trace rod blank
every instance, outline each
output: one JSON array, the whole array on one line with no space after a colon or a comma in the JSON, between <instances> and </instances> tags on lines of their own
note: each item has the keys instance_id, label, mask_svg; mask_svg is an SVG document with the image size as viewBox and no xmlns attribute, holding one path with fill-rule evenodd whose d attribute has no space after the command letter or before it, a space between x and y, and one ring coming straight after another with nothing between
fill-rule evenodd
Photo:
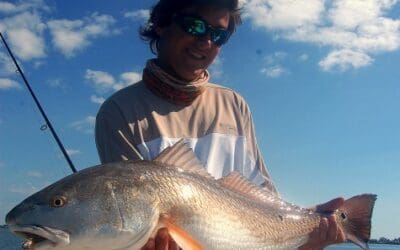
<instances>
[{"instance_id":1,"label":"rod blank","mask_svg":"<svg viewBox=\"0 0 400 250\"><path fill-rule=\"evenodd\" d=\"M33 99L40 112L51 132L58 145L64 156L69 165L73 173L77 172L77 171L73 163L63 145L46 114L35 94L33 90L27 80L24 74L16 60L7 43L1 32L0 31L0 36L6 48L16 67Z\"/></svg>"}]
</instances>

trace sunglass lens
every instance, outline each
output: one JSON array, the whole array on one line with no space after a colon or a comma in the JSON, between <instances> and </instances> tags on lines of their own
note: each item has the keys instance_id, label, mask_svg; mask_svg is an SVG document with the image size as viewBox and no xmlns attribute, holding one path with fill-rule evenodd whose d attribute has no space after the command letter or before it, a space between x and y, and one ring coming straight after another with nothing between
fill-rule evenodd
<instances>
[{"instance_id":1,"label":"sunglass lens","mask_svg":"<svg viewBox=\"0 0 400 250\"><path fill-rule=\"evenodd\" d=\"M217 46L221 46L222 45L228 40L229 36L229 32L225 30L217 29L218 30L214 30L211 34L211 39Z\"/></svg>"},{"instance_id":2,"label":"sunglass lens","mask_svg":"<svg viewBox=\"0 0 400 250\"><path fill-rule=\"evenodd\" d=\"M200 20L193 20L193 28L197 33L201 34L205 34L206 32L206 26L204 22Z\"/></svg>"},{"instance_id":3,"label":"sunglass lens","mask_svg":"<svg viewBox=\"0 0 400 250\"><path fill-rule=\"evenodd\" d=\"M210 27L206 22L199 18L188 16L181 16L177 15L175 20L176 20L178 24L182 27L184 31L194 36L201 37L207 35L209 31L211 34L211 38L212 42L216 44L218 46L220 46L227 42L230 36L230 32L228 30Z\"/></svg>"},{"instance_id":4,"label":"sunglass lens","mask_svg":"<svg viewBox=\"0 0 400 250\"><path fill-rule=\"evenodd\" d=\"M190 17L185 17L183 21L184 22L185 30L191 34L197 36L201 36L206 34L207 30L205 23L201 20Z\"/></svg>"}]
</instances>

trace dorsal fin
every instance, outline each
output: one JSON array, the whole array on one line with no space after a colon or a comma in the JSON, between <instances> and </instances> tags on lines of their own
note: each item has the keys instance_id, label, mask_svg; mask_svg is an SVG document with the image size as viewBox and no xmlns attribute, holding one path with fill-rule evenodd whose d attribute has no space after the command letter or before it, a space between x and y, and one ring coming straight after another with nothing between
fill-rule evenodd
<instances>
[{"instance_id":1,"label":"dorsal fin","mask_svg":"<svg viewBox=\"0 0 400 250\"><path fill-rule=\"evenodd\" d=\"M195 173L208 178L213 178L206 170L196 156L191 148L185 143L183 139L181 139L173 145L168 147L161 152L154 160L156 162L162 165L170 166L175 167L184 171L189 172Z\"/></svg>"},{"instance_id":2,"label":"dorsal fin","mask_svg":"<svg viewBox=\"0 0 400 250\"><path fill-rule=\"evenodd\" d=\"M247 179L238 172L235 171L222 178L218 180L219 184L226 188L227 188L233 191L241 194L253 200L258 201L262 203L271 203L282 200L278 196L265 188L260 187L254 184Z\"/></svg>"}]
</instances>

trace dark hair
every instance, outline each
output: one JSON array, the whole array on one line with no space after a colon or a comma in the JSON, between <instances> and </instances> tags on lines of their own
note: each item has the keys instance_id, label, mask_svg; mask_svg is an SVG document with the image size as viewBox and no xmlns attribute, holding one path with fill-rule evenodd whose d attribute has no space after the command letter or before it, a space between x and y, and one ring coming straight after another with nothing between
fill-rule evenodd
<instances>
[{"instance_id":1,"label":"dark hair","mask_svg":"<svg viewBox=\"0 0 400 250\"><path fill-rule=\"evenodd\" d=\"M229 22L228 29L231 34L235 31L236 26L241 23L240 11L238 5L238 0L161 0L151 9L150 17L145 26L141 27L139 32L142 39L149 42L150 50L155 54L157 54L159 46L158 45L160 38L156 32L156 27L166 27L170 25L172 21L172 16L176 13L184 9L191 7L197 7L210 6L221 9L227 9L230 13L230 17Z\"/></svg>"}]
</instances>

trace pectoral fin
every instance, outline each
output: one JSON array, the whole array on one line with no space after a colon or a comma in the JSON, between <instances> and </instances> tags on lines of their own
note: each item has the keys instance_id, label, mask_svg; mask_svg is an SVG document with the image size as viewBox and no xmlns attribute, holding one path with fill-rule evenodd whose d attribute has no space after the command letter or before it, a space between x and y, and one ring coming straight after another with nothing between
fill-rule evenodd
<instances>
[{"instance_id":1,"label":"pectoral fin","mask_svg":"<svg viewBox=\"0 0 400 250\"><path fill-rule=\"evenodd\" d=\"M173 223L173 221L167 216L161 216L160 218L160 222L168 229L169 233L178 245L184 249L199 250L204 250L200 243L197 242L190 234L180 227Z\"/></svg>"}]
</instances>

